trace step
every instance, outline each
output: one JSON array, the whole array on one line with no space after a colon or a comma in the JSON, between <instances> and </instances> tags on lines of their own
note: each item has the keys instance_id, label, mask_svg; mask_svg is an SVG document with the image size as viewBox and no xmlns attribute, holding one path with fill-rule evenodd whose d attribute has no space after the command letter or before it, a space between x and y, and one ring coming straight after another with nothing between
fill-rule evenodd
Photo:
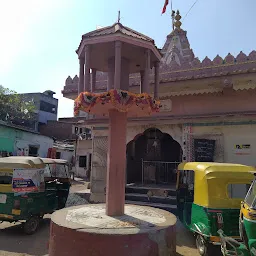
<instances>
[{"instance_id":1,"label":"step","mask_svg":"<svg viewBox=\"0 0 256 256\"><path fill-rule=\"evenodd\" d=\"M176 189L174 188L160 188L144 187L130 186L126 186L125 190L127 195L128 194L132 193L135 194L147 194L149 190L157 190L159 189L168 191L168 196L176 196Z\"/></svg>"},{"instance_id":2,"label":"step","mask_svg":"<svg viewBox=\"0 0 256 256\"><path fill-rule=\"evenodd\" d=\"M153 207L155 208L159 208L170 212L176 214L177 208L177 206L175 205L164 204L158 203L142 202L126 200L125 203L128 204L138 205L145 206Z\"/></svg>"},{"instance_id":3,"label":"step","mask_svg":"<svg viewBox=\"0 0 256 256\"><path fill-rule=\"evenodd\" d=\"M134 201L138 201L154 203L171 204L176 204L176 197L174 196L170 196L166 197L162 196L153 196L149 198L148 198L147 194L129 193L128 192L125 196L126 200Z\"/></svg>"}]
</instances>

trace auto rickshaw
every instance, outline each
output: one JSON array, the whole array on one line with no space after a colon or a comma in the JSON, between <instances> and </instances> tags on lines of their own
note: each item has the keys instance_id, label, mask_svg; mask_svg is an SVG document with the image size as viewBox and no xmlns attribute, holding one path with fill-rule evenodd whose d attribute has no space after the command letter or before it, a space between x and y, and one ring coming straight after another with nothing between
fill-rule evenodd
<instances>
[{"instance_id":1,"label":"auto rickshaw","mask_svg":"<svg viewBox=\"0 0 256 256\"><path fill-rule=\"evenodd\" d=\"M223 230L219 230L218 232L221 238L221 250L224 256L229 255L240 255L249 256L256 255L256 172L254 172L255 178L251 185L245 198L241 203L241 207L239 219L239 230L242 243L237 242L233 239L227 238Z\"/></svg>"},{"instance_id":2,"label":"auto rickshaw","mask_svg":"<svg viewBox=\"0 0 256 256\"><path fill-rule=\"evenodd\" d=\"M45 214L54 212L58 208L57 191L54 189L46 189L44 178L44 171L45 165L41 159L37 157L7 157L3 158L0 158L0 222L6 221L11 222L22 222L24 231L27 234L33 234L38 228L40 220Z\"/></svg>"},{"instance_id":3,"label":"auto rickshaw","mask_svg":"<svg viewBox=\"0 0 256 256\"><path fill-rule=\"evenodd\" d=\"M189 230L193 232L196 237L196 244L200 255L209 255L211 250L211 246L216 244L220 245L220 238L218 232L221 228L227 236L235 239L239 239L239 221L240 204L246 193L253 179L252 171L256 171L254 167L236 164L223 163L189 162L187 163L182 163L178 166L177 179L177 204L178 216L181 221Z\"/></svg>"},{"instance_id":4,"label":"auto rickshaw","mask_svg":"<svg viewBox=\"0 0 256 256\"><path fill-rule=\"evenodd\" d=\"M49 190L52 186L53 187L57 189L58 203L58 209L60 209L64 208L69 194L69 190L71 185L71 181L69 171L68 161L66 160L61 159L41 158L45 165L45 170L44 175L46 183L46 186Z\"/></svg>"}]
</instances>

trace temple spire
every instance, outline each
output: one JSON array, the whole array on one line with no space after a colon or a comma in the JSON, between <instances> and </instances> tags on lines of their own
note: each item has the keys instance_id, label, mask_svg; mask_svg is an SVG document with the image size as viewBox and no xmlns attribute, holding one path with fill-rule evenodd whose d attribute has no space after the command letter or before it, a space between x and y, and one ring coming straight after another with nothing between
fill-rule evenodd
<instances>
[{"instance_id":1,"label":"temple spire","mask_svg":"<svg viewBox=\"0 0 256 256\"><path fill-rule=\"evenodd\" d=\"M178 9L176 13L174 25L175 29L177 28L178 30L182 29L180 28L182 24L180 20L181 20L182 16L181 18L180 13Z\"/></svg>"}]
</instances>

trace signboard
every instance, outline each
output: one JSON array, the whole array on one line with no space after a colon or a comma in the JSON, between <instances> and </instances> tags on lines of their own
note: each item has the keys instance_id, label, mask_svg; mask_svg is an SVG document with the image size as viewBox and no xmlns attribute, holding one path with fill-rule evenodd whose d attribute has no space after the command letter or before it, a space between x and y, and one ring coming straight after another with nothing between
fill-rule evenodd
<instances>
[{"instance_id":1,"label":"signboard","mask_svg":"<svg viewBox=\"0 0 256 256\"><path fill-rule=\"evenodd\" d=\"M161 105L160 112L170 112L172 109L172 101L169 99L165 100L161 100Z\"/></svg>"},{"instance_id":2,"label":"signboard","mask_svg":"<svg viewBox=\"0 0 256 256\"><path fill-rule=\"evenodd\" d=\"M214 161L215 145L215 140L203 139L194 139L194 149L195 161L198 162L212 162Z\"/></svg>"},{"instance_id":3,"label":"signboard","mask_svg":"<svg viewBox=\"0 0 256 256\"><path fill-rule=\"evenodd\" d=\"M44 186L44 174L43 176L44 170L42 169L22 169L18 168L20 169L14 169L13 172L13 176L12 187L13 191L18 193L21 192L36 192L41 191L43 186Z\"/></svg>"},{"instance_id":4,"label":"signboard","mask_svg":"<svg viewBox=\"0 0 256 256\"><path fill-rule=\"evenodd\" d=\"M5 204L7 199L7 195L5 194L0 194L0 204Z\"/></svg>"},{"instance_id":5,"label":"signboard","mask_svg":"<svg viewBox=\"0 0 256 256\"><path fill-rule=\"evenodd\" d=\"M239 144L235 145L234 153L237 155L250 155L251 153L251 145L249 144Z\"/></svg>"}]
</instances>

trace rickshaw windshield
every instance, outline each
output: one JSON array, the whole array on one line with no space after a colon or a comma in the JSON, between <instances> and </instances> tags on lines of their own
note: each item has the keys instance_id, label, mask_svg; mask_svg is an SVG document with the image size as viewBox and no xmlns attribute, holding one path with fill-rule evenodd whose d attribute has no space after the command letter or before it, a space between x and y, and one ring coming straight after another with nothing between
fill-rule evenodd
<instances>
[{"instance_id":1,"label":"rickshaw windshield","mask_svg":"<svg viewBox=\"0 0 256 256\"><path fill-rule=\"evenodd\" d=\"M49 164L49 165L51 172L51 176L53 177L64 178L68 178L68 168L67 164L58 164L52 163L54 164Z\"/></svg>"},{"instance_id":2,"label":"rickshaw windshield","mask_svg":"<svg viewBox=\"0 0 256 256\"><path fill-rule=\"evenodd\" d=\"M249 189L247 194L245 198L245 203L247 203L252 209L256 209L256 178L252 183L250 188Z\"/></svg>"},{"instance_id":3,"label":"rickshaw windshield","mask_svg":"<svg viewBox=\"0 0 256 256\"><path fill-rule=\"evenodd\" d=\"M13 176L12 173L0 172L0 184L8 185L12 184L12 180Z\"/></svg>"}]
</instances>

